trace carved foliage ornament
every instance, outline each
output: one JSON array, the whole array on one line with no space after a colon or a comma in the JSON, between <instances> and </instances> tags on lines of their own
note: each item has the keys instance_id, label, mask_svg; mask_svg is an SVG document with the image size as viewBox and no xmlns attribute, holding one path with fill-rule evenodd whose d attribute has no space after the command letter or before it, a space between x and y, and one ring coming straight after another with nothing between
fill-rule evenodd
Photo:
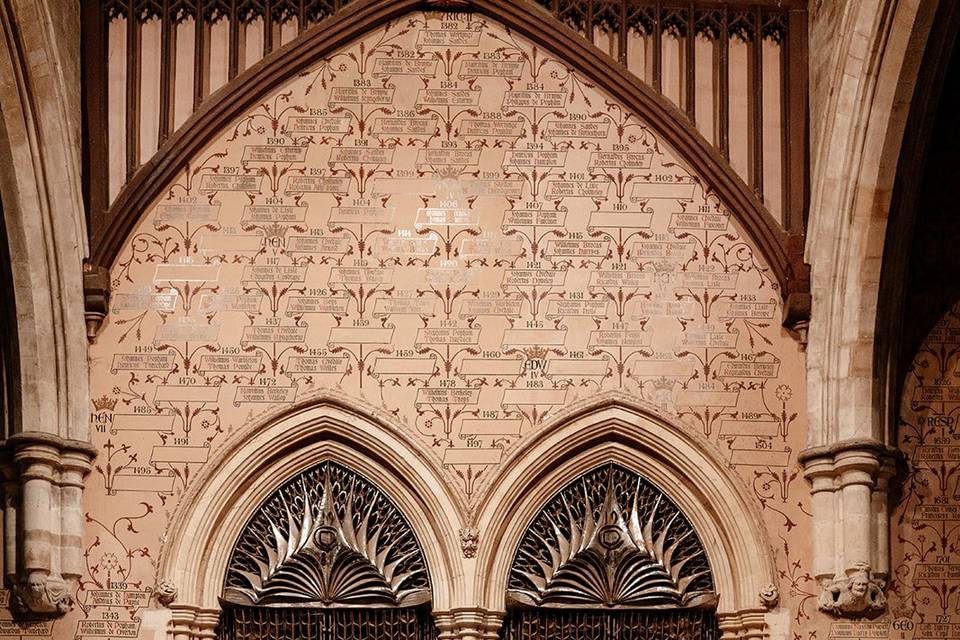
<instances>
[{"instance_id":1,"label":"carved foliage ornament","mask_svg":"<svg viewBox=\"0 0 960 640\"><path fill-rule=\"evenodd\" d=\"M508 595L515 604L544 607L612 608L656 608L715 607L717 600L710 567L700 539L689 522L669 498L639 475L618 465L610 464L589 472L566 487L541 510L522 538L511 568Z\"/></svg>"},{"instance_id":2,"label":"carved foliage ornament","mask_svg":"<svg viewBox=\"0 0 960 640\"><path fill-rule=\"evenodd\" d=\"M366 479L332 462L324 462L304 472L278 489L256 512L241 535L229 561L223 599L227 603L246 605L334 607L340 606L379 607L414 606L430 600L430 583L422 550L407 521L393 503Z\"/></svg>"}]
</instances>

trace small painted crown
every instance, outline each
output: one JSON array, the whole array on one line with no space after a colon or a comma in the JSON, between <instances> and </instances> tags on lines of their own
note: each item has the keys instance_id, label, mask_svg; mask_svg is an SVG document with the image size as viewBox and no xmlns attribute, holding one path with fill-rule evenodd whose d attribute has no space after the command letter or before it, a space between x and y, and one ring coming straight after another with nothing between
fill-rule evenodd
<instances>
[{"instance_id":1,"label":"small painted crown","mask_svg":"<svg viewBox=\"0 0 960 640\"><path fill-rule=\"evenodd\" d=\"M532 346L524 349L524 354L528 360L535 360L547 358L546 357L548 353L547 349L541 346Z\"/></svg>"},{"instance_id":2,"label":"small painted crown","mask_svg":"<svg viewBox=\"0 0 960 640\"><path fill-rule=\"evenodd\" d=\"M116 398L111 398L105 394L100 397L92 399L95 410L100 411L113 411L118 401Z\"/></svg>"}]
</instances>

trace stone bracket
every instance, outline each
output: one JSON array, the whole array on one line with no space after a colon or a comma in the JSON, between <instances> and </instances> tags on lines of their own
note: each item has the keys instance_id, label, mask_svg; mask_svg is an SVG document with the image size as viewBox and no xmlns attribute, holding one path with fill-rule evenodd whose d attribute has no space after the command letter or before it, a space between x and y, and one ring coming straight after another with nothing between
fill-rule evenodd
<instances>
[{"instance_id":1,"label":"stone bracket","mask_svg":"<svg viewBox=\"0 0 960 640\"><path fill-rule=\"evenodd\" d=\"M805 350L808 338L808 331L810 322L812 301L809 265L805 263L803 255L805 240L805 234L792 234L787 237L787 247L789 266L786 280L783 284L782 326L800 343L801 348Z\"/></svg>"},{"instance_id":2,"label":"stone bracket","mask_svg":"<svg viewBox=\"0 0 960 640\"><path fill-rule=\"evenodd\" d=\"M59 616L69 611L73 604L73 595L83 570L83 529L82 496L85 476L89 473L96 451L89 443L67 439L44 432L20 432L0 442L0 470L3 474L4 544L3 562L6 581L13 593L12 602L15 611L27 615Z\"/></svg>"},{"instance_id":3,"label":"stone bracket","mask_svg":"<svg viewBox=\"0 0 960 640\"><path fill-rule=\"evenodd\" d=\"M813 564L814 574L822 589L819 604L821 610L839 617L860 617L878 615L885 610L886 603L883 591L889 572L889 510L888 497L891 482L901 466L902 453L874 439L851 439L826 447L809 448L799 453L798 460L804 467L804 475L810 483L813 518Z\"/></svg>"},{"instance_id":4,"label":"stone bracket","mask_svg":"<svg viewBox=\"0 0 960 640\"><path fill-rule=\"evenodd\" d=\"M84 309L88 340L93 342L109 310L110 286L109 272L107 268L84 261L83 268Z\"/></svg>"}]
</instances>

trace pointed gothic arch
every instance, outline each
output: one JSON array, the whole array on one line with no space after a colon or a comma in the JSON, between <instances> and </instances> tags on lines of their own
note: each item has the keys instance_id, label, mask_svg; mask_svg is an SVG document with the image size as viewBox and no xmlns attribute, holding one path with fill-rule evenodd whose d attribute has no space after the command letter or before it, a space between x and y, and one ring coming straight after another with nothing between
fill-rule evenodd
<instances>
[{"instance_id":1,"label":"pointed gothic arch","mask_svg":"<svg viewBox=\"0 0 960 640\"><path fill-rule=\"evenodd\" d=\"M718 600L716 610L721 628L750 629L761 634L765 624L763 612L776 603L778 596L773 552L760 513L762 509L716 448L690 429L655 408L619 392L611 392L572 407L530 437L509 457L499 475L493 479L479 509L477 527L484 532L478 552L478 592L488 610L505 611L514 554L527 530L545 504L577 478L603 464L614 464L629 469L661 489L687 518L705 547Z\"/></svg>"},{"instance_id":2,"label":"pointed gothic arch","mask_svg":"<svg viewBox=\"0 0 960 640\"><path fill-rule=\"evenodd\" d=\"M230 435L180 502L170 521L169 536L158 563L158 577L176 591L172 603L174 628L213 629L218 621L225 584L229 587L234 547L265 507L270 511L270 499L325 465L334 465L341 477L355 476L371 491L370 478L376 478L375 492L395 508L397 517L408 524L422 554L426 572L421 581L444 588L432 589L434 610L445 610L461 591L455 564L459 549L454 541L461 508L440 478L433 461L403 433L401 426L389 424L384 416L347 408L344 399L323 396L278 415L262 416Z\"/></svg>"}]
</instances>

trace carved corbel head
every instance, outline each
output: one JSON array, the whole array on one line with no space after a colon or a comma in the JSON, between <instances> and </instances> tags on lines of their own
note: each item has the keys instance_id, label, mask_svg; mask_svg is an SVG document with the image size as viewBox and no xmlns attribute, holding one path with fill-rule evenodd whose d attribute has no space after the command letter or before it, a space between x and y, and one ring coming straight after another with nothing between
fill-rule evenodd
<instances>
[{"instance_id":1,"label":"carved corbel head","mask_svg":"<svg viewBox=\"0 0 960 640\"><path fill-rule=\"evenodd\" d=\"M177 586L172 582L168 580L160 580L155 587L154 594L159 605L165 607L169 607L176 598L178 594Z\"/></svg>"},{"instance_id":2,"label":"carved corbel head","mask_svg":"<svg viewBox=\"0 0 960 640\"><path fill-rule=\"evenodd\" d=\"M58 576L34 572L28 575L14 590L13 606L15 610L25 614L38 614L48 616L60 616L68 612L73 607L73 600L67 583Z\"/></svg>"},{"instance_id":3,"label":"carved corbel head","mask_svg":"<svg viewBox=\"0 0 960 640\"><path fill-rule=\"evenodd\" d=\"M851 571L847 578L833 581L825 585L819 600L819 610L841 617L872 617L878 615L886 609L886 599L883 593L885 582L873 576L869 565L859 562Z\"/></svg>"}]
</instances>

